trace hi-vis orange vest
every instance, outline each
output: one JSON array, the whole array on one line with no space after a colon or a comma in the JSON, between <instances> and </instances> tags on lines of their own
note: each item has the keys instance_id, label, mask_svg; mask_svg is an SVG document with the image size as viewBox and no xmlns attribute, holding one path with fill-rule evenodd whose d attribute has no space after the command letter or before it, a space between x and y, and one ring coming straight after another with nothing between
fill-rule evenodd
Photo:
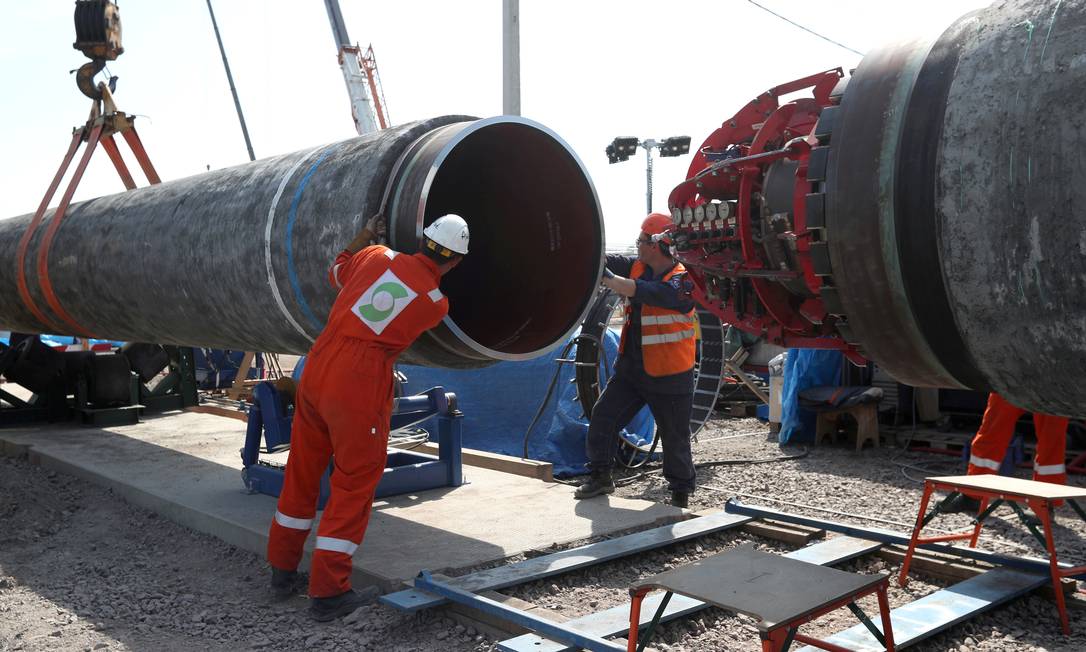
<instances>
[{"instance_id":1,"label":"hi-vis orange vest","mask_svg":"<svg viewBox=\"0 0 1086 652\"><path fill-rule=\"evenodd\" d=\"M645 371L651 376L657 377L671 375L692 369L695 363L696 345L696 319L694 310L683 313L642 303L641 310L641 344ZM628 300L625 308L626 318L620 340L620 352L623 351L632 310ZM674 276L686 272L682 264L676 264L662 279L665 283ZM630 278L638 279L646 267L641 261L634 261Z\"/></svg>"}]
</instances>

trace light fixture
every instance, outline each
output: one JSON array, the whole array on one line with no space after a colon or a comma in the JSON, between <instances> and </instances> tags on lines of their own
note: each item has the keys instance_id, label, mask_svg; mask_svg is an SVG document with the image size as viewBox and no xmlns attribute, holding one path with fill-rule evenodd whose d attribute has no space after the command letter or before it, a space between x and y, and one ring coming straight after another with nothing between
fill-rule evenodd
<instances>
[{"instance_id":1,"label":"light fixture","mask_svg":"<svg viewBox=\"0 0 1086 652\"><path fill-rule=\"evenodd\" d=\"M689 136L675 136L659 141L652 139L641 141L636 137L616 137L605 149L609 163L613 164L628 160L635 154L638 147L645 148L647 157L647 166L646 170L647 188L646 199L648 212L652 213L652 149L658 149L661 157L674 157L683 155L689 152L691 140Z\"/></svg>"},{"instance_id":2,"label":"light fixture","mask_svg":"<svg viewBox=\"0 0 1086 652\"><path fill-rule=\"evenodd\" d=\"M691 138L688 136L677 136L665 139L659 147L661 157L669 157L685 155L689 152Z\"/></svg>"}]
</instances>

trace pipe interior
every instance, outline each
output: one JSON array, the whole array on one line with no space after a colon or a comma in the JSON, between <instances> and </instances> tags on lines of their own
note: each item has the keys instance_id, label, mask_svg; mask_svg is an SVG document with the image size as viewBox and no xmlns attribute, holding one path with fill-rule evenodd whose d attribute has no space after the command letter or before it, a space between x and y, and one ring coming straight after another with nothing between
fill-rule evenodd
<instances>
[{"instance_id":1,"label":"pipe interior","mask_svg":"<svg viewBox=\"0 0 1086 652\"><path fill-rule=\"evenodd\" d=\"M596 284L603 236L602 222L594 192L577 160L554 137L531 126L517 123L498 123L479 128L457 143L438 169L426 199L425 224L446 213L458 213L468 222L471 235L469 255L443 279L442 289L450 298L450 317L457 327L476 344L504 354L527 354L552 346L575 326Z\"/></svg>"}]
</instances>

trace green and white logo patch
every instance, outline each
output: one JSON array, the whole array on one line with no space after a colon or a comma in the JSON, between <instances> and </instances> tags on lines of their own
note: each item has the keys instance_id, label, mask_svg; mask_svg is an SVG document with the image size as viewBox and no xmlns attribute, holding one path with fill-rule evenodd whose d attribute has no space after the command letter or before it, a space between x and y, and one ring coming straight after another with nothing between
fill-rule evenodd
<instances>
[{"instance_id":1,"label":"green and white logo patch","mask_svg":"<svg viewBox=\"0 0 1086 652\"><path fill-rule=\"evenodd\" d=\"M401 281L391 270L387 270L360 297L353 306L352 311L357 317L378 335L417 297L417 293Z\"/></svg>"}]
</instances>

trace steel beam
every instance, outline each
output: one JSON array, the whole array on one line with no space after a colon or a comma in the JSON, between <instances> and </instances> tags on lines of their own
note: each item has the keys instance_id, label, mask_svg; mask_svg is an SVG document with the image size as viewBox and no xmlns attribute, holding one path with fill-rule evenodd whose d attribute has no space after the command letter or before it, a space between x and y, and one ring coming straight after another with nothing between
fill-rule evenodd
<instances>
[{"instance_id":1,"label":"steel beam","mask_svg":"<svg viewBox=\"0 0 1086 652\"><path fill-rule=\"evenodd\" d=\"M745 505L733 498L725 504L725 512L757 518L762 518L819 528L837 532L864 539L906 546L910 545L910 535L877 528L869 528L792 514L771 508L753 505ZM1037 573L1049 573L1049 561L1036 558L1008 556L976 549L939 543L917 545L917 549L924 549L992 564ZM1086 573L1072 577L1076 579L1086 579ZM1060 563L1060 568L1073 568L1068 564Z\"/></svg>"}]
</instances>

